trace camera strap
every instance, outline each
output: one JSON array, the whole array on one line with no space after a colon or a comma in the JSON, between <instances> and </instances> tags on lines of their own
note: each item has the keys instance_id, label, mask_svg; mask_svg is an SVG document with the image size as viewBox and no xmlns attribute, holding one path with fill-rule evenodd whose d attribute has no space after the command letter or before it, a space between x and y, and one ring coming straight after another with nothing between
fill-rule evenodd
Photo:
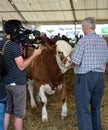
<instances>
[{"instance_id":1,"label":"camera strap","mask_svg":"<svg viewBox=\"0 0 108 130\"><path fill-rule=\"evenodd\" d=\"M4 52L4 51L7 44L8 42L9 44L10 40L8 40L4 43L1 53L3 56Z\"/></svg>"}]
</instances>

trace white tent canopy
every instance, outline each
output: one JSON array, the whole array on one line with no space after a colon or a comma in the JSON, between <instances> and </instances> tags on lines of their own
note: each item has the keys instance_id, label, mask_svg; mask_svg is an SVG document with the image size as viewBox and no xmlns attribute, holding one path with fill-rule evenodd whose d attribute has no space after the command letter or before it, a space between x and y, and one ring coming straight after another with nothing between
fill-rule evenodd
<instances>
[{"instance_id":1,"label":"white tent canopy","mask_svg":"<svg viewBox=\"0 0 108 130\"><path fill-rule=\"evenodd\" d=\"M42 25L48 24L46 25L55 24L75 24L79 23L86 17L95 17L98 23L107 23L108 25L108 0L0 0L0 21L2 24L2 20L16 19L20 20L24 23L31 24L44 24Z\"/></svg>"}]
</instances>

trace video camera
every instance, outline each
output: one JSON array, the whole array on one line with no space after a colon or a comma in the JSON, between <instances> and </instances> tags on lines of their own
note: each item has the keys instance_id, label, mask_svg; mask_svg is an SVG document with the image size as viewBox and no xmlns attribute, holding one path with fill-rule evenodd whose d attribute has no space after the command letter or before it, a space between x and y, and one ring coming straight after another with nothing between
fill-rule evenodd
<instances>
[{"instance_id":1,"label":"video camera","mask_svg":"<svg viewBox=\"0 0 108 130\"><path fill-rule=\"evenodd\" d=\"M36 30L34 31L28 30L30 29L25 29L23 26L19 25L17 29L15 30L17 31L13 31L11 35L11 39L13 42L20 43L24 46L28 46L36 48L33 44L33 43L29 38L30 34L34 34L33 35L35 38L35 40L39 39L41 34L40 31ZM43 44L43 41L38 42L42 44Z\"/></svg>"}]
</instances>

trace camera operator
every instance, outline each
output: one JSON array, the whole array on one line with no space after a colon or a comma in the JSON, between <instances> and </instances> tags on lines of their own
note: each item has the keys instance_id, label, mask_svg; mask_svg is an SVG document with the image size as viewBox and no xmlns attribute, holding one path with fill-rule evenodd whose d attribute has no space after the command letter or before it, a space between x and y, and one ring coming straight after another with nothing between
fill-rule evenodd
<instances>
[{"instance_id":1,"label":"camera operator","mask_svg":"<svg viewBox=\"0 0 108 130\"><path fill-rule=\"evenodd\" d=\"M4 127L5 125L5 130L8 130L11 113L12 114L14 115L14 124L15 130L23 130L23 119L25 115L26 107L26 67L31 63L34 58L41 54L41 48L36 49L35 48L33 53L29 58L25 59L24 60L21 54L21 49L18 43L13 41L12 40L11 38L13 34L17 29L20 24L21 26L21 22L17 20L9 20L5 22L4 26L6 34L6 35L0 42L0 50L2 50L2 48L6 41L8 41L8 42L5 47L4 52L4 57L8 67L9 71L5 77L4 76L4 81L7 93L7 103L5 116L5 120Z\"/></svg>"}]
</instances>

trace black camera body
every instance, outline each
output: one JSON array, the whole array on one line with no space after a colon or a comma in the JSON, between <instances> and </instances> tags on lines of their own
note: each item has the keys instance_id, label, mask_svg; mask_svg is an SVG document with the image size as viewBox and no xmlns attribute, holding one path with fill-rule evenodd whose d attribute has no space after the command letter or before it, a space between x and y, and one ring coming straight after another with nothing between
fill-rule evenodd
<instances>
[{"instance_id":1,"label":"black camera body","mask_svg":"<svg viewBox=\"0 0 108 130\"><path fill-rule=\"evenodd\" d=\"M40 38L40 33L41 35L40 31L37 30L33 31L29 30L24 28L23 26L19 25L17 29L11 33L11 39L13 42L20 43L26 46L31 46L32 47L33 46L35 48L33 45L34 44L30 41L29 37L30 33L31 35L32 33L35 38L36 39Z\"/></svg>"}]
</instances>

